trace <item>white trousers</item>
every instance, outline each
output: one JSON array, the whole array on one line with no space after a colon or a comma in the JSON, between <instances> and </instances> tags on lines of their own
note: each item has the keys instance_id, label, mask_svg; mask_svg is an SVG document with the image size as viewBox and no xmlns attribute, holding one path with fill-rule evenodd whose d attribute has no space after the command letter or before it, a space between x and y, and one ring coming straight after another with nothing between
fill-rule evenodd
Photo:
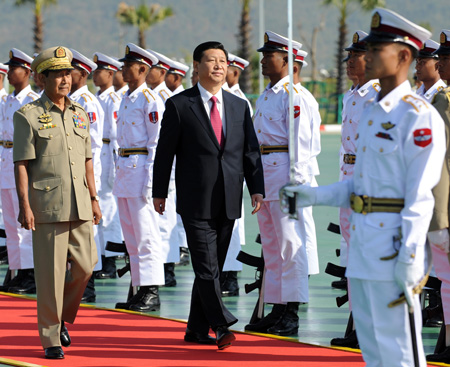
<instances>
[{"instance_id":1,"label":"white trousers","mask_svg":"<svg viewBox=\"0 0 450 367\"><path fill-rule=\"evenodd\" d=\"M179 262L180 258L179 243L179 230L177 227L176 198L175 184L174 180L170 180L168 195L165 206L165 211L163 215L158 214L159 226L161 237L161 244L162 256L164 263L172 263Z\"/></svg>"},{"instance_id":2,"label":"white trousers","mask_svg":"<svg viewBox=\"0 0 450 367\"><path fill-rule=\"evenodd\" d=\"M242 263L236 259L236 258L241 250L241 246L245 244L245 234L244 213L243 209L241 218L235 220L231 239L227 254L223 268L223 271L242 271Z\"/></svg>"},{"instance_id":3,"label":"white trousers","mask_svg":"<svg viewBox=\"0 0 450 367\"><path fill-rule=\"evenodd\" d=\"M30 230L23 229L17 219L19 214L19 204L16 189L12 188L10 189L1 189L1 194L4 218L5 229L7 237L6 243L8 254L9 267L11 270L24 269L33 269L34 267L32 243L32 234Z\"/></svg>"},{"instance_id":4,"label":"white trousers","mask_svg":"<svg viewBox=\"0 0 450 367\"><path fill-rule=\"evenodd\" d=\"M353 311L353 317L360 347L367 367L410 367L414 366L410 325L406 303L389 309L388 304L397 298L401 292L395 281L374 281L349 278L350 283ZM420 367L426 366L421 334L422 328L422 318L419 298L417 294L414 299L415 305L414 316Z\"/></svg>"},{"instance_id":5,"label":"white trousers","mask_svg":"<svg viewBox=\"0 0 450 367\"><path fill-rule=\"evenodd\" d=\"M133 286L163 285L165 281L164 278L164 264L161 247L161 238L158 224L159 222L158 215L151 205L146 203L141 196L131 198L118 198L118 203L120 219L123 233L128 253L130 257L131 277Z\"/></svg>"},{"instance_id":6,"label":"white trousers","mask_svg":"<svg viewBox=\"0 0 450 367\"><path fill-rule=\"evenodd\" d=\"M258 220L261 236L262 246L266 269L264 295L264 302L280 304L290 302L309 302L308 289L308 261L305 243L305 239L301 235L303 224L303 218L300 216L299 220L289 219L288 215L281 212L279 201L264 201L258 214Z\"/></svg>"}]
</instances>

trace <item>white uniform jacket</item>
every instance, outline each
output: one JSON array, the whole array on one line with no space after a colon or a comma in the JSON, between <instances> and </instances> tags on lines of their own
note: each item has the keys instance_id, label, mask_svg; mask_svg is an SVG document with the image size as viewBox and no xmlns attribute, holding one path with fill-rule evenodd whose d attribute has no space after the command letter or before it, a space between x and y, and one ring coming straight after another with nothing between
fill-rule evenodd
<instances>
[{"instance_id":1,"label":"white uniform jacket","mask_svg":"<svg viewBox=\"0 0 450 367\"><path fill-rule=\"evenodd\" d=\"M159 135L160 124L164 110L164 105L161 98L148 88L145 82L130 94L129 91L124 95L120 106L117 123L117 139L120 148L147 148L149 155L132 155L128 157L118 157L116 165L116 177L113 189L113 194L122 198L138 197L142 196L142 192L144 185L151 188L152 184L153 166L157 143Z\"/></svg>"},{"instance_id":2,"label":"white uniform jacket","mask_svg":"<svg viewBox=\"0 0 450 367\"><path fill-rule=\"evenodd\" d=\"M120 89L115 92L118 94L122 99L123 97L127 92L129 88L129 87L130 86L126 85L124 86Z\"/></svg>"},{"instance_id":3,"label":"white uniform jacket","mask_svg":"<svg viewBox=\"0 0 450 367\"><path fill-rule=\"evenodd\" d=\"M432 188L439 182L445 151L445 137L444 124L438 113L428 102L414 94L407 80L379 101L375 101L365 109L358 128L356 153L358 154L352 179L317 188L316 193L316 205L328 205L348 207L350 194L354 192L358 195L380 198L400 198L405 200L404 209L399 213L378 212L363 214L353 212L351 219L350 251L348 260L347 277L366 280L389 281L394 280L394 267L397 261L424 264L424 245L434 206ZM379 259L393 255L397 249L399 253L395 259L383 261ZM400 243L394 243L393 236L398 236L401 229L402 237Z\"/></svg>"},{"instance_id":4,"label":"white uniform jacket","mask_svg":"<svg viewBox=\"0 0 450 367\"><path fill-rule=\"evenodd\" d=\"M5 142L13 142L14 129L13 118L14 113L24 105L33 101L39 98L39 95L32 90L30 84L21 91L16 96L14 92L7 96L5 101L0 104L1 108L0 114L1 132L1 140ZM3 148L1 154L1 172L0 185L1 189L12 189L16 187L15 182L14 173L13 150L12 148Z\"/></svg>"},{"instance_id":5,"label":"white uniform jacket","mask_svg":"<svg viewBox=\"0 0 450 367\"><path fill-rule=\"evenodd\" d=\"M439 79L433 86L426 91L425 92L425 87L423 83L416 91L416 95L417 94L425 99L430 103L431 103L433 98L436 93L447 87L447 86L443 80Z\"/></svg>"},{"instance_id":6,"label":"white uniform jacket","mask_svg":"<svg viewBox=\"0 0 450 367\"><path fill-rule=\"evenodd\" d=\"M163 82L153 89L153 92L159 96L162 100L164 104L168 98L172 97L173 94L167 86L165 82Z\"/></svg>"},{"instance_id":7,"label":"white uniform jacket","mask_svg":"<svg viewBox=\"0 0 450 367\"><path fill-rule=\"evenodd\" d=\"M175 95L185 90L186 89L182 86L184 85L181 85L177 87L172 93L174 95Z\"/></svg>"},{"instance_id":8,"label":"white uniform jacket","mask_svg":"<svg viewBox=\"0 0 450 367\"><path fill-rule=\"evenodd\" d=\"M231 87L228 86L228 91L229 91L234 94L241 98L246 100L249 106L251 116L253 116L253 109L251 104L247 97L245 95L240 88L239 84L237 83Z\"/></svg>"}]
</instances>

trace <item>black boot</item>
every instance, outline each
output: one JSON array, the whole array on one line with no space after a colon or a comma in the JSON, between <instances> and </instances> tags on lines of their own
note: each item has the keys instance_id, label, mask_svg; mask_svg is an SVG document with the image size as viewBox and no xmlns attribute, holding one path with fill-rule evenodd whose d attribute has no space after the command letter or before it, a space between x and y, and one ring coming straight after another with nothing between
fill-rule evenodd
<instances>
[{"instance_id":1,"label":"black boot","mask_svg":"<svg viewBox=\"0 0 450 367\"><path fill-rule=\"evenodd\" d=\"M160 309L160 304L159 291L158 286L141 286L138 293L141 292L141 296L138 302L130 304L129 309L133 311L140 312L145 312L156 311Z\"/></svg>"},{"instance_id":2,"label":"black boot","mask_svg":"<svg viewBox=\"0 0 450 367\"><path fill-rule=\"evenodd\" d=\"M34 294L36 293L36 289L34 273L34 269L23 269L25 270L21 270L23 275L21 279L20 283L17 284L12 286L10 285L8 289L8 292L12 293L21 294Z\"/></svg>"},{"instance_id":3,"label":"black boot","mask_svg":"<svg viewBox=\"0 0 450 367\"><path fill-rule=\"evenodd\" d=\"M94 275L92 275L88 282L82 298L81 301L90 303L95 302L96 298L95 283L94 279Z\"/></svg>"},{"instance_id":4,"label":"black boot","mask_svg":"<svg viewBox=\"0 0 450 367\"><path fill-rule=\"evenodd\" d=\"M237 271L225 271L227 272L222 272L220 285L221 283L221 293L222 297L226 297L237 296L239 295L239 288L237 276Z\"/></svg>"},{"instance_id":5,"label":"black boot","mask_svg":"<svg viewBox=\"0 0 450 367\"><path fill-rule=\"evenodd\" d=\"M4 247L0 247L0 265L8 264L8 261L7 250L6 246L2 246Z\"/></svg>"},{"instance_id":6,"label":"black boot","mask_svg":"<svg viewBox=\"0 0 450 367\"><path fill-rule=\"evenodd\" d=\"M115 257L107 257L103 255L102 256L102 269L99 271L95 272L95 278L98 279L112 279L116 278L116 272Z\"/></svg>"},{"instance_id":7,"label":"black boot","mask_svg":"<svg viewBox=\"0 0 450 367\"><path fill-rule=\"evenodd\" d=\"M284 336L298 335L299 321L298 312L299 306L299 302L288 302L285 311L282 316L275 325L267 329L267 333L275 335Z\"/></svg>"},{"instance_id":8,"label":"black boot","mask_svg":"<svg viewBox=\"0 0 450 367\"><path fill-rule=\"evenodd\" d=\"M285 311L286 305L282 304L274 304L271 312L258 322L253 324L249 324L245 326L245 330L254 332L263 333L267 333L267 329L275 325L280 318L281 318Z\"/></svg>"},{"instance_id":9,"label":"black boot","mask_svg":"<svg viewBox=\"0 0 450 367\"><path fill-rule=\"evenodd\" d=\"M189 265L190 261L190 257L188 248L184 247L180 247L180 261L175 265L186 266L184 265Z\"/></svg>"},{"instance_id":10,"label":"black boot","mask_svg":"<svg viewBox=\"0 0 450 367\"><path fill-rule=\"evenodd\" d=\"M355 330L352 330L348 335L342 338L333 338L330 343L331 345L335 346L360 349L359 348L359 344Z\"/></svg>"},{"instance_id":11,"label":"black boot","mask_svg":"<svg viewBox=\"0 0 450 367\"><path fill-rule=\"evenodd\" d=\"M175 275L175 270L174 272L175 264L173 263L166 263L164 264L165 280L165 287L175 287L177 283Z\"/></svg>"},{"instance_id":12,"label":"black boot","mask_svg":"<svg viewBox=\"0 0 450 367\"><path fill-rule=\"evenodd\" d=\"M427 307L423 309L422 313L423 319L423 325L426 327L441 327L443 324L443 312L441 296L439 290L431 290L431 288L428 292L429 296L429 303Z\"/></svg>"},{"instance_id":13,"label":"black boot","mask_svg":"<svg viewBox=\"0 0 450 367\"><path fill-rule=\"evenodd\" d=\"M14 287L19 285L24 277L25 275L25 271L21 269L17 270L16 269L16 274L14 278L11 278L12 271L8 268L4 281L2 286L0 286L0 291L3 292L8 292L10 287Z\"/></svg>"}]
</instances>

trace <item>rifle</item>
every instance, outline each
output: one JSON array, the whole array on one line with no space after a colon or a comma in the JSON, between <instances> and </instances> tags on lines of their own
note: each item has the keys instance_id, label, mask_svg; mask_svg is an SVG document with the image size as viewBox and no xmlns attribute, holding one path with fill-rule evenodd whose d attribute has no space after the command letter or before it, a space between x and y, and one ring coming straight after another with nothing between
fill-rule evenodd
<instances>
[{"instance_id":1,"label":"rifle","mask_svg":"<svg viewBox=\"0 0 450 367\"><path fill-rule=\"evenodd\" d=\"M120 278L129 271L131 275L130 259L126 246L125 242L119 243L108 241L107 242L105 248L105 250L112 252L120 253L124 253L125 265L122 269L117 269L117 273L119 277ZM137 288L132 286L131 281L130 282L130 286L128 294L127 301L129 301L133 295L137 293Z\"/></svg>"},{"instance_id":2,"label":"rifle","mask_svg":"<svg viewBox=\"0 0 450 367\"><path fill-rule=\"evenodd\" d=\"M345 274L346 268L341 266L336 265L331 263L328 263L325 270L325 273L334 276L341 278L345 278ZM348 302L349 298L348 293L348 289L346 293L344 296L336 297L336 303L339 308L347 302Z\"/></svg>"}]
</instances>

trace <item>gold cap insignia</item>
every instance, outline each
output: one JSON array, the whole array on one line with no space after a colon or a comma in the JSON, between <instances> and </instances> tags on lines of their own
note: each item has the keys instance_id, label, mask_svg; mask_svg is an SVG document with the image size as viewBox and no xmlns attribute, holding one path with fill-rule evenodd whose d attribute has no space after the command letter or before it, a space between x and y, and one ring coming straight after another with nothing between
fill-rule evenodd
<instances>
[{"instance_id":1,"label":"gold cap insignia","mask_svg":"<svg viewBox=\"0 0 450 367\"><path fill-rule=\"evenodd\" d=\"M379 13L377 12L373 15L371 23L371 28L378 28L380 26L381 22L381 17Z\"/></svg>"},{"instance_id":2,"label":"gold cap insignia","mask_svg":"<svg viewBox=\"0 0 450 367\"><path fill-rule=\"evenodd\" d=\"M96 64L98 61L98 56L96 55L95 54L93 60Z\"/></svg>"},{"instance_id":3,"label":"gold cap insignia","mask_svg":"<svg viewBox=\"0 0 450 367\"><path fill-rule=\"evenodd\" d=\"M355 33L354 33L352 42L355 44L359 42L359 36L357 32Z\"/></svg>"},{"instance_id":4,"label":"gold cap insignia","mask_svg":"<svg viewBox=\"0 0 450 367\"><path fill-rule=\"evenodd\" d=\"M393 129L391 128L395 127L395 124L390 123L392 122L386 122L388 123L383 123L380 125L384 128L382 129L388 130Z\"/></svg>"},{"instance_id":5,"label":"gold cap insignia","mask_svg":"<svg viewBox=\"0 0 450 367\"><path fill-rule=\"evenodd\" d=\"M422 50L425 49L425 43L423 43L421 48Z\"/></svg>"},{"instance_id":6,"label":"gold cap insignia","mask_svg":"<svg viewBox=\"0 0 450 367\"><path fill-rule=\"evenodd\" d=\"M9 53L9 58L12 59L13 58L13 54L12 49Z\"/></svg>"},{"instance_id":7,"label":"gold cap insignia","mask_svg":"<svg viewBox=\"0 0 450 367\"><path fill-rule=\"evenodd\" d=\"M441 32L440 37L440 42L441 44L445 44L447 40L446 34L443 32Z\"/></svg>"},{"instance_id":8,"label":"gold cap insignia","mask_svg":"<svg viewBox=\"0 0 450 367\"><path fill-rule=\"evenodd\" d=\"M267 33L265 33L264 38L264 43L270 42L269 41L269 37Z\"/></svg>"},{"instance_id":9,"label":"gold cap insignia","mask_svg":"<svg viewBox=\"0 0 450 367\"><path fill-rule=\"evenodd\" d=\"M66 57L66 53L64 48L62 47L58 47L55 51L55 57L60 58Z\"/></svg>"},{"instance_id":10,"label":"gold cap insignia","mask_svg":"<svg viewBox=\"0 0 450 367\"><path fill-rule=\"evenodd\" d=\"M129 46L126 46L126 50L125 53L126 55L130 53L130 50Z\"/></svg>"}]
</instances>

